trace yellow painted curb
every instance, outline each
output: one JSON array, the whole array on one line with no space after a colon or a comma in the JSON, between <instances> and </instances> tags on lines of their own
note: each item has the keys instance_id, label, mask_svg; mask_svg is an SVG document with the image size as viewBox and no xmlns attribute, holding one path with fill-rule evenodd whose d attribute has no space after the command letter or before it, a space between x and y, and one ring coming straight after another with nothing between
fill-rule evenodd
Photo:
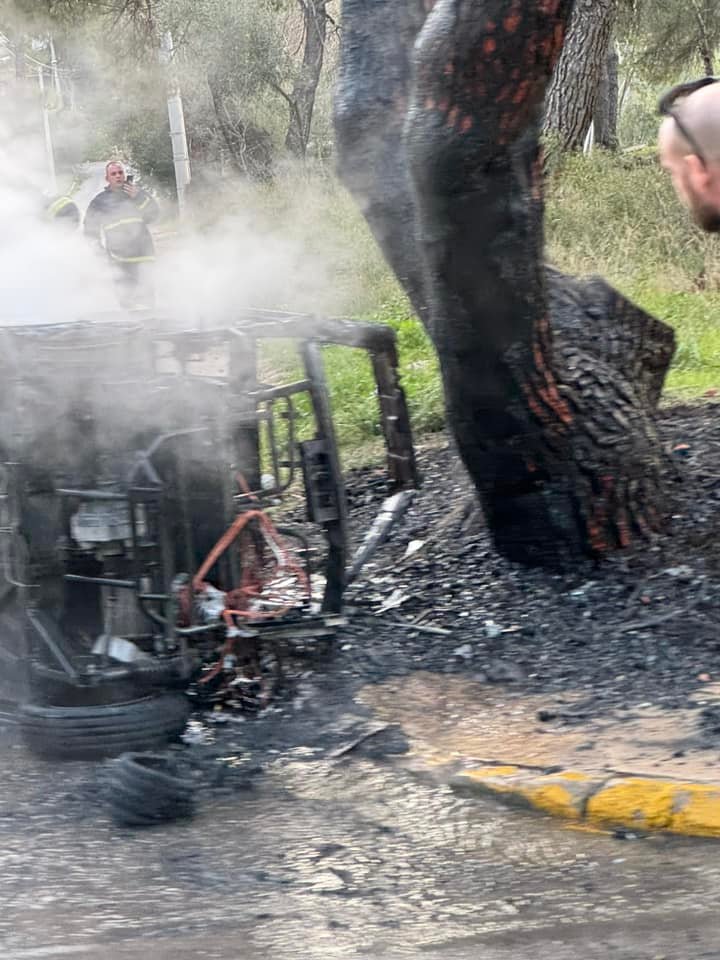
<instances>
[{"instance_id":1,"label":"yellow painted curb","mask_svg":"<svg viewBox=\"0 0 720 960\"><path fill-rule=\"evenodd\" d=\"M608 778L568 770L548 774L510 764L496 764L461 770L450 779L451 786L466 792L490 795L507 802L516 803L593 827L622 827L645 831L663 831L687 836L720 837L720 786L650 778L612 776Z\"/></svg>"},{"instance_id":2,"label":"yellow painted curb","mask_svg":"<svg viewBox=\"0 0 720 960\"><path fill-rule=\"evenodd\" d=\"M645 830L665 830L673 833L691 836L720 837L720 786L640 778L618 778L609 781L588 799L586 813L588 822L605 825L623 825Z\"/></svg>"}]
</instances>

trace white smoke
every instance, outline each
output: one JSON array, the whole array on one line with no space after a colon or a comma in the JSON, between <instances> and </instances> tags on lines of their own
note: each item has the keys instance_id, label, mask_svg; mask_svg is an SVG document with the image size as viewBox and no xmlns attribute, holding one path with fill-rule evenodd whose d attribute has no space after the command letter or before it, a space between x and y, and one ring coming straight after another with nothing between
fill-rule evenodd
<instances>
[{"instance_id":1,"label":"white smoke","mask_svg":"<svg viewBox=\"0 0 720 960\"><path fill-rule=\"evenodd\" d=\"M106 262L77 234L57 222L48 222L44 213L48 190L48 177L39 108L33 117L32 102L13 102L9 97L0 116L0 209L2 213L2 228L0 232L0 318L2 322L46 322L70 319L74 316L116 309Z\"/></svg>"},{"instance_id":2,"label":"white smoke","mask_svg":"<svg viewBox=\"0 0 720 960\"><path fill-rule=\"evenodd\" d=\"M173 203L160 197L162 212L156 269L157 313L176 318L184 326L231 322L244 307L256 306L329 313L344 312L352 298L354 284L346 272L340 285L337 279L338 250L349 244L339 224L332 230L314 211L322 186L300 175L295 198L286 178L279 189L283 196L282 213L268 200L274 188L218 181L218 194L231 199L232 213L217 216L212 225L197 229L192 219L176 223ZM49 183L48 166L42 132L42 116L37 96L19 95L14 102L12 87L0 113L0 206L4 227L0 232L0 322L52 322L119 310L108 262L102 250L83 236L82 230L72 231L58 221L48 222L43 210ZM92 195L104 186L101 175L105 159L77 157L76 169L90 169L93 174L74 197L83 213ZM341 259L351 263L352 255L348 249Z\"/></svg>"}]
</instances>

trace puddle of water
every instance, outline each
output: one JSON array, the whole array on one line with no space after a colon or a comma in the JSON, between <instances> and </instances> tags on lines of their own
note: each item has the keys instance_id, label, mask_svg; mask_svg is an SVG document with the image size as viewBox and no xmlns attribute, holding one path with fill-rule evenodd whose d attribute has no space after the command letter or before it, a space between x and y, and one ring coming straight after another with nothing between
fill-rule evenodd
<instances>
[{"instance_id":1,"label":"puddle of water","mask_svg":"<svg viewBox=\"0 0 720 960\"><path fill-rule=\"evenodd\" d=\"M545 768L560 767L605 775L614 771L718 783L717 752L705 750L697 739L698 711L692 710L665 711L648 705L608 717L590 718L567 725L560 722L542 722L537 718L540 710L572 713L573 705L587 698L587 692L568 691L557 697L521 694L511 688L478 682L467 678L423 671L362 688L357 698L374 711L380 720L400 724L412 743L414 755L431 765L461 760L501 762Z\"/></svg>"}]
</instances>

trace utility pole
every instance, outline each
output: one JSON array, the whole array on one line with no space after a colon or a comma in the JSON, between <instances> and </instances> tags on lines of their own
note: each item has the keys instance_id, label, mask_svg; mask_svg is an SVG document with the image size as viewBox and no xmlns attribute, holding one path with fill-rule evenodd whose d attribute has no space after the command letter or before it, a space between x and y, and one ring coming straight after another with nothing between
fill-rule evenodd
<instances>
[{"instance_id":1,"label":"utility pole","mask_svg":"<svg viewBox=\"0 0 720 960\"><path fill-rule=\"evenodd\" d=\"M13 42L13 47L15 58L15 76L16 82L19 86L25 77L24 71L25 65L24 42L24 36L19 32L10 38Z\"/></svg>"},{"instance_id":2,"label":"utility pole","mask_svg":"<svg viewBox=\"0 0 720 960\"><path fill-rule=\"evenodd\" d=\"M167 105L174 164L179 214L180 218L184 216L186 205L185 191L191 180L191 172L183 106L179 83L174 65L174 49L172 36L169 30L163 36L160 53L161 61L167 68L167 82L168 90Z\"/></svg>"},{"instance_id":3,"label":"utility pole","mask_svg":"<svg viewBox=\"0 0 720 960\"><path fill-rule=\"evenodd\" d=\"M57 181L51 128L48 108L47 106L45 84L43 72L45 68L39 65L37 72L40 92L46 153L50 189L54 195L57 191Z\"/></svg>"},{"instance_id":4,"label":"utility pole","mask_svg":"<svg viewBox=\"0 0 720 960\"><path fill-rule=\"evenodd\" d=\"M51 58L51 64L53 83L57 100L56 109L63 110L63 96L59 73L58 64L53 38L49 36L49 47Z\"/></svg>"}]
</instances>

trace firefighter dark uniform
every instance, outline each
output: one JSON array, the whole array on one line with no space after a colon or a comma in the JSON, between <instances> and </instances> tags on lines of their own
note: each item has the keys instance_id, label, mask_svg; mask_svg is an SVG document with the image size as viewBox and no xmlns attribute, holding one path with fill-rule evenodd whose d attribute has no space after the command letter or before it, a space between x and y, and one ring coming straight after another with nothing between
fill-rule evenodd
<instances>
[{"instance_id":1,"label":"firefighter dark uniform","mask_svg":"<svg viewBox=\"0 0 720 960\"><path fill-rule=\"evenodd\" d=\"M85 214L84 227L85 235L98 241L104 248L114 270L119 301L123 307L153 306L154 293L151 270L155 260L154 242L147 226L159 217L159 205L149 194L140 189L133 199L123 190L113 190L108 186L92 200Z\"/></svg>"},{"instance_id":2,"label":"firefighter dark uniform","mask_svg":"<svg viewBox=\"0 0 720 960\"><path fill-rule=\"evenodd\" d=\"M46 203L45 210L45 214L48 219L52 221L57 221L73 229L77 228L80 222L80 212L74 201L69 196L60 196L53 198Z\"/></svg>"}]
</instances>

